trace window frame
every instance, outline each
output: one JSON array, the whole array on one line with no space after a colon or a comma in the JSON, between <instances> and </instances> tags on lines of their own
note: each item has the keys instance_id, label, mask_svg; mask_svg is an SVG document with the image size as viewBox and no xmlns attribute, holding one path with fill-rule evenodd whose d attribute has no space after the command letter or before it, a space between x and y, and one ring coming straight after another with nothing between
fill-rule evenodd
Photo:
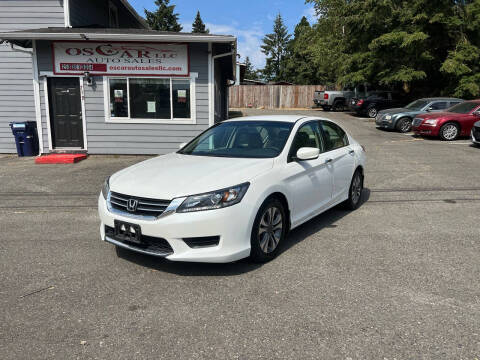
<instances>
[{"instance_id":1,"label":"window frame","mask_svg":"<svg viewBox=\"0 0 480 360\"><path fill-rule=\"evenodd\" d=\"M322 136L323 137L324 151L326 153L340 149L350 146L350 143L347 132L340 126L337 124L331 121L325 120L318 120L319 124L319 128ZM326 141L324 132L323 128L321 124L323 122L332 124L340 129L344 132L344 137L345 135L347 144L343 145L343 146L328 150L326 148Z\"/></svg>"},{"instance_id":2,"label":"window frame","mask_svg":"<svg viewBox=\"0 0 480 360\"><path fill-rule=\"evenodd\" d=\"M198 77L198 73L190 73L190 76L140 76L136 75L128 76L104 76L103 79L104 101L105 123L136 124L196 124L196 78ZM168 79L170 83L170 118L161 119L143 118L132 118L131 115L130 92L129 79L138 79L136 78L147 79ZM127 95L128 117L112 117L110 109L110 79L127 79ZM173 118L173 87L172 85L174 80L184 80L189 81L190 87L190 118Z\"/></svg>"},{"instance_id":3,"label":"window frame","mask_svg":"<svg viewBox=\"0 0 480 360\"><path fill-rule=\"evenodd\" d=\"M325 152L325 144L323 136L321 127L320 126L319 120L311 120L301 124L296 131L292 139L289 150L287 156L287 163L293 162L297 162L297 159L296 154L292 154L292 150L295 142L295 138L296 138L300 130L305 126L315 123L317 123L318 128L319 132L317 132L318 141L320 145L319 149L321 154Z\"/></svg>"}]
</instances>

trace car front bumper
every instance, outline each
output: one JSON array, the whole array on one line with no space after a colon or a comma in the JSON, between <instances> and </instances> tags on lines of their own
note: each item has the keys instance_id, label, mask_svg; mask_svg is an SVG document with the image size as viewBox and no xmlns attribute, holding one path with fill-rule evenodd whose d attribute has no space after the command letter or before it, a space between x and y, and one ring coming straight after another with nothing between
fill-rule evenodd
<instances>
[{"instance_id":1,"label":"car front bumper","mask_svg":"<svg viewBox=\"0 0 480 360\"><path fill-rule=\"evenodd\" d=\"M476 144L480 145L480 128L476 128L474 127L471 132L471 139L474 144Z\"/></svg>"},{"instance_id":2,"label":"car front bumper","mask_svg":"<svg viewBox=\"0 0 480 360\"><path fill-rule=\"evenodd\" d=\"M384 115L378 115L375 122L377 127L388 129L393 129L395 128L393 119L389 120L385 120Z\"/></svg>"},{"instance_id":3,"label":"car front bumper","mask_svg":"<svg viewBox=\"0 0 480 360\"><path fill-rule=\"evenodd\" d=\"M412 126L412 131L413 131L415 135L426 136L435 136L435 137L439 135L439 127L437 126L431 126L420 124L419 126L413 127Z\"/></svg>"},{"instance_id":4,"label":"car front bumper","mask_svg":"<svg viewBox=\"0 0 480 360\"><path fill-rule=\"evenodd\" d=\"M225 263L234 261L250 256L250 236L254 218L250 215L256 210L247 202L220 209L187 213L173 213L152 221L133 218L110 212L107 207L107 202L100 193L98 201L98 210L101 221L100 228L101 239L127 249L141 253L159 256L174 261ZM131 243L122 242L105 235L105 225L113 229L115 220L140 226L142 235L166 240L174 252L167 254L159 253L155 254ZM202 247L190 247L183 239L192 238L215 237L219 237L218 245Z\"/></svg>"}]
</instances>

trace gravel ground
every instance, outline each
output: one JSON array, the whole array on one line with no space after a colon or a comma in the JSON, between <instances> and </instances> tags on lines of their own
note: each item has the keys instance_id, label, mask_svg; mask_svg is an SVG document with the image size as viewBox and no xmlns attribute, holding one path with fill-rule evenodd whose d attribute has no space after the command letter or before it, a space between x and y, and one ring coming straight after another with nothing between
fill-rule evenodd
<instances>
[{"instance_id":1,"label":"gravel ground","mask_svg":"<svg viewBox=\"0 0 480 360\"><path fill-rule=\"evenodd\" d=\"M115 171L146 158L131 156L95 156L75 165L34 165L32 160L0 155L0 354L3 359L260 359L480 359L480 247L479 243L480 183L480 149L472 147L467 138L448 143L377 130L371 121L346 114L310 110L295 113L328 117L343 125L366 147L368 158L363 205L353 213L334 208L292 231L278 259L260 266L244 261L221 265L174 263L115 249L99 240L96 198L104 178ZM246 109L245 114L289 113Z\"/></svg>"}]
</instances>

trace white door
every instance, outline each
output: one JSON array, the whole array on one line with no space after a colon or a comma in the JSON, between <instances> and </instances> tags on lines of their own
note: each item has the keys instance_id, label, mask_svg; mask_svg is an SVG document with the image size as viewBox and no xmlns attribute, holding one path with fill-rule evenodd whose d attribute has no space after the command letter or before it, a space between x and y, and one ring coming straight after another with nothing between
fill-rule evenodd
<instances>
[{"instance_id":1,"label":"white door","mask_svg":"<svg viewBox=\"0 0 480 360\"><path fill-rule=\"evenodd\" d=\"M332 202L335 203L348 198L348 193L353 174L355 163L355 154L352 148L349 146L348 137L344 131L337 125L331 122L322 120L320 121L320 125L323 136L328 164L329 168L333 174L333 189Z\"/></svg>"},{"instance_id":2,"label":"white door","mask_svg":"<svg viewBox=\"0 0 480 360\"><path fill-rule=\"evenodd\" d=\"M293 226L309 218L325 209L331 203L332 193L332 174L328 168L327 157L323 152L322 138L319 129L317 121L312 121L301 126L298 130L292 143L285 169L285 173L283 177L289 190L290 198L292 202L291 209L292 224ZM315 147L320 149L321 154L317 159L302 161L296 160L296 153L300 147Z\"/></svg>"}]
</instances>

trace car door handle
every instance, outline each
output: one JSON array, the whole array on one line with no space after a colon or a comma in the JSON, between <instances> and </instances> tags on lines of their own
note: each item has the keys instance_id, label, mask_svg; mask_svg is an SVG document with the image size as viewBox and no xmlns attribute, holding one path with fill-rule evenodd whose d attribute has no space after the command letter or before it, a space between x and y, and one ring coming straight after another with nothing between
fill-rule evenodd
<instances>
[{"instance_id":1,"label":"car door handle","mask_svg":"<svg viewBox=\"0 0 480 360\"><path fill-rule=\"evenodd\" d=\"M327 164L332 163L333 159L329 158L330 159L326 159L325 162Z\"/></svg>"},{"instance_id":2,"label":"car door handle","mask_svg":"<svg viewBox=\"0 0 480 360\"><path fill-rule=\"evenodd\" d=\"M349 154L354 154L355 152L353 149L349 151Z\"/></svg>"}]
</instances>

